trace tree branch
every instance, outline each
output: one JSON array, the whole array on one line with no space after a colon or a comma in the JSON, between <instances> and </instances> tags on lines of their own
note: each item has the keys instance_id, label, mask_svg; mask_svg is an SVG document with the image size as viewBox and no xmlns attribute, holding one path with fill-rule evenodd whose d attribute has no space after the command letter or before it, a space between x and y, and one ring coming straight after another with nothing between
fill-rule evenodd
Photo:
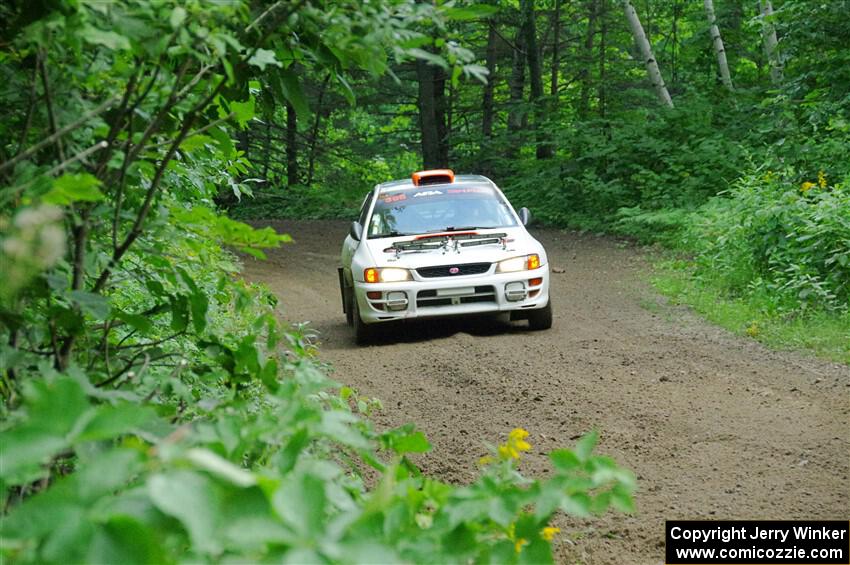
<instances>
[{"instance_id":1,"label":"tree branch","mask_svg":"<svg viewBox=\"0 0 850 565\"><path fill-rule=\"evenodd\" d=\"M160 185L167 166L175 154L179 146L188 134L197 114L205 108L221 90L226 82L223 77L207 97L187 114L179 133L160 162L145 196L144 200L131 229L123 241L114 251L111 260L101 273L94 285L93 292L98 292L103 289L113 269L141 233L144 222L149 212L155 196Z\"/></svg>"},{"instance_id":2,"label":"tree branch","mask_svg":"<svg viewBox=\"0 0 850 565\"><path fill-rule=\"evenodd\" d=\"M46 69L46 65L44 61L44 57L39 57L39 66L45 97L51 133L55 135L57 131L57 126L54 112L52 99L49 82ZM56 144L60 161L65 161L64 149L62 143L61 136L56 136L54 140Z\"/></svg>"},{"instance_id":3,"label":"tree branch","mask_svg":"<svg viewBox=\"0 0 850 565\"><path fill-rule=\"evenodd\" d=\"M49 136L4 163L0 164L0 170L3 170L30 156L45 146L84 124L93 117L98 115L110 107L119 98L113 97L104 102L94 109L88 112L70 124L63 127Z\"/></svg>"}]
</instances>

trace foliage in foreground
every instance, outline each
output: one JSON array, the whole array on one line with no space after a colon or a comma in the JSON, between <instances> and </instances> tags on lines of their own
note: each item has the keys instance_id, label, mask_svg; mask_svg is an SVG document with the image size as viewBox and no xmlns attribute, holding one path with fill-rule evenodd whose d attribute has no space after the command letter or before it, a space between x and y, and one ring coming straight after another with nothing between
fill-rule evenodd
<instances>
[{"instance_id":1,"label":"foliage in foreground","mask_svg":"<svg viewBox=\"0 0 850 565\"><path fill-rule=\"evenodd\" d=\"M168 402L149 402L137 392L95 389L80 371L59 374L45 369L43 378L27 383L22 408L13 415L14 425L1 434L4 447L3 486L11 512L3 519L1 552L6 562L91 562L154 563L237 559L255 562L464 562L539 563L551 561L550 542L556 531L547 524L559 509L580 517L612 507L630 511L634 478L608 458L590 455L597 436L586 435L573 450L560 449L549 454L554 472L545 480L530 480L517 472L515 462L528 447L523 430L515 430L484 467L479 479L465 487L452 486L421 475L404 455L429 450L427 440L410 426L377 434L351 405L361 404L349 388L333 393L325 376L307 358L293 355L273 381L263 375L254 353L242 361L259 369L246 375L241 393L207 383L204 397L197 386L186 387L178 404L193 413L189 418ZM366 491L361 472L368 464L377 483ZM49 480L51 487L31 496L24 495Z\"/></svg>"},{"instance_id":2,"label":"foliage in foreground","mask_svg":"<svg viewBox=\"0 0 850 565\"><path fill-rule=\"evenodd\" d=\"M469 561L550 562L551 518L559 511L581 516L614 508L630 511L634 477L609 459L590 454L597 436L587 435L574 449L551 452L552 475L544 481L519 475L515 463L529 447L525 431L514 430L470 486L452 486L422 475L406 456L429 450L428 441L411 426L376 433L365 416L376 405L327 380L303 331L280 327L273 296L240 280L237 260L224 246L257 256L289 239L270 230L259 230L217 214L213 198L225 190L239 198L250 190L242 178L249 164L231 137L253 117L257 96L277 96L291 106L303 103L295 63L320 67L341 82L352 67L380 74L388 52L403 60L430 39L411 29L418 23L440 21L438 9L405 1L377 3L338 2L327 12L303 3L295 6L238 3L139 2L59 2L54 10L41 5L2 7L12 48L3 52L4 104L11 114L0 126L0 262L4 279L0 291L0 503L0 558L4 563L261 561L310 562Z\"/></svg>"}]
</instances>

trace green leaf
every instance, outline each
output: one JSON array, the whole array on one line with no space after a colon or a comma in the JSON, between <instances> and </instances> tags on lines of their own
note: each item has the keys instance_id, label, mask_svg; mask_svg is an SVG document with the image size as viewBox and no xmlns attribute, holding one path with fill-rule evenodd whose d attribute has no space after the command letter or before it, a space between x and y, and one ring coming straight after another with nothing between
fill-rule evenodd
<instances>
[{"instance_id":1,"label":"green leaf","mask_svg":"<svg viewBox=\"0 0 850 565\"><path fill-rule=\"evenodd\" d=\"M36 479L41 475L39 467L49 461L54 454L62 450L68 444L62 436L40 430L24 427L0 432L0 445L2 445L2 464L0 464L0 475L7 484L14 485L27 483Z\"/></svg>"},{"instance_id":2,"label":"green leaf","mask_svg":"<svg viewBox=\"0 0 850 565\"><path fill-rule=\"evenodd\" d=\"M369 441L356 428L350 425L358 420L356 417L348 412L334 411L324 411L322 415L321 423L316 430L337 442L356 448L365 448L369 447Z\"/></svg>"},{"instance_id":3,"label":"green leaf","mask_svg":"<svg viewBox=\"0 0 850 565\"><path fill-rule=\"evenodd\" d=\"M242 129L255 117L255 99L252 95L247 101L243 102L233 101L229 103L229 109L234 113L234 118Z\"/></svg>"},{"instance_id":4,"label":"green leaf","mask_svg":"<svg viewBox=\"0 0 850 565\"><path fill-rule=\"evenodd\" d=\"M68 445L67 437L78 421L89 408L89 402L79 383L68 377L61 377L52 381L42 380L28 381L24 386L23 393L27 417L22 424L0 433L0 445L2 449L0 456L0 476L9 484L19 484L32 481L40 475L40 466L46 463L57 453Z\"/></svg>"},{"instance_id":5,"label":"green leaf","mask_svg":"<svg viewBox=\"0 0 850 565\"><path fill-rule=\"evenodd\" d=\"M79 306L82 311L97 320L103 320L110 316L110 303L108 298L102 295L80 290L72 290L67 295Z\"/></svg>"},{"instance_id":6,"label":"green leaf","mask_svg":"<svg viewBox=\"0 0 850 565\"><path fill-rule=\"evenodd\" d=\"M171 324L171 329L177 332L185 331L188 325L189 319L189 305L188 300L184 295L179 295L171 298L170 304L172 317Z\"/></svg>"},{"instance_id":7,"label":"green leaf","mask_svg":"<svg viewBox=\"0 0 850 565\"><path fill-rule=\"evenodd\" d=\"M133 314L122 312L117 312L115 315L118 319L126 323L130 326L144 335L152 331L153 325L149 319L143 315Z\"/></svg>"},{"instance_id":8,"label":"green leaf","mask_svg":"<svg viewBox=\"0 0 850 565\"><path fill-rule=\"evenodd\" d=\"M202 292L197 292L190 295L189 300L191 309L193 326L196 332L200 334L206 329L207 323L207 314L209 306L209 298Z\"/></svg>"},{"instance_id":9,"label":"green leaf","mask_svg":"<svg viewBox=\"0 0 850 565\"><path fill-rule=\"evenodd\" d=\"M356 96L353 89L350 84L347 80L342 73L334 72L334 76L339 84L342 88L342 93L349 105L354 106L356 102Z\"/></svg>"},{"instance_id":10,"label":"green leaf","mask_svg":"<svg viewBox=\"0 0 850 565\"><path fill-rule=\"evenodd\" d=\"M116 448L103 453L98 453L88 460L81 463L76 473L70 477L76 485L76 493L80 500L91 503L104 496L111 495L123 487L142 469L143 465L141 454L134 449L122 448Z\"/></svg>"},{"instance_id":11,"label":"green leaf","mask_svg":"<svg viewBox=\"0 0 850 565\"><path fill-rule=\"evenodd\" d=\"M462 21L485 18L493 15L499 12L499 7L483 4L452 7L443 9L442 12L448 19L456 21Z\"/></svg>"},{"instance_id":12,"label":"green leaf","mask_svg":"<svg viewBox=\"0 0 850 565\"><path fill-rule=\"evenodd\" d=\"M221 551L221 542L217 535L218 521L221 514L221 493L212 480L194 471L179 470L167 473L154 475L147 482L148 492L153 502L160 511L175 518L181 522L188 532L195 550L201 553L216 554Z\"/></svg>"},{"instance_id":13,"label":"green leaf","mask_svg":"<svg viewBox=\"0 0 850 565\"><path fill-rule=\"evenodd\" d=\"M575 493L564 497L561 503L560 508L566 513L574 516L583 517L590 515L591 501L589 496L584 493Z\"/></svg>"},{"instance_id":14,"label":"green leaf","mask_svg":"<svg viewBox=\"0 0 850 565\"><path fill-rule=\"evenodd\" d=\"M553 450L548 456L557 470L563 472L567 472L581 465L581 462L574 451L567 449Z\"/></svg>"},{"instance_id":15,"label":"green leaf","mask_svg":"<svg viewBox=\"0 0 850 565\"><path fill-rule=\"evenodd\" d=\"M129 564L162 563L170 561L166 557L155 530L135 519L127 516L116 516L97 528L88 545L88 551L85 561L89 563L124 563Z\"/></svg>"},{"instance_id":16,"label":"green leaf","mask_svg":"<svg viewBox=\"0 0 850 565\"><path fill-rule=\"evenodd\" d=\"M80 384L70 377L63 376L51 381L40 380L27 382L24 391L28 416L26 427L41 430L59 435L64 435L70 432L82 414L89 409L89 402Z\"/></svg>"},{"instance_id":17,"label":"green leaf","mask_svg":"<svg viewBox=\"0 0 850 565\"><path fill-rule=\"evenodd\" d=\"M621 485L615 485L611 492L611 504L619 511L627 513L635 513L635 506L634 501L628 489Z\"/></svg>"},{"instance_id":18,"label":"green leaf","mask_svg":"<svg viewBox=\"0 0 850 565\"><path fill-rule=\"evenodd\" d=\"M64 206L71 204L78 201L86 201L93 202L103 200L105 197L98 188L101 184L100 180L88 173L80 173L78 174L65 174L54 180L52 187L42 198L42 202Z\"/></svg>"},{"instance_id":19,"label":"green leaf","mask_svg":"<svg viewBox=\"0 0 850 565\"><path fill-rule=\"evenodd\" d=\"M156 415L152 408L129 403L121 403L114 406L106 405L98 406L95 413L75 439L75 443L90 441L95 441L113 438L125 434L155 418Z\"/></svg>"},{"instance_id":20,"label":"green leaf","mask_svg":"<svg viewBox=\"0 0 850 565\"><path fill-rule=\"evenodd\" d=\"M419 48L407 49L407 53L414 57L428 62L443 69L448 69L448 63L441 56Z\"/></svg>"},{"instance_id":21,"label":"green leaf","mask_svg":"<svg viewBox=\"0 0 850 565\"><path fill-rule=\"evenodd\" d=\"M276 512L297 532L309 540L320 539L325 528L325 510L326 498L323 479L310 474L300 474L283 483L279 489L273 494L272 503Z\"/></svg>"},{"instance_id":22,"label":"green leaf","mask_svg":"<svg viewBox=\"0 0 850 565\"><path fill-rule=\"evenodd\" d=\"M276 458L277 462L277 468L281 474L289 473L294 467L302 450L309 443L310 437L306 428L300 428L290 439L285 448L280 452Z\"/></svg>"},{"instance_id":23,"label":"green leaf","mask_svg":"<svg viewBox=\"0 0 850 565\"><path fill-rule=\"evenodd\" d=\"M255 345L255 336L251 335L246 335L240 342L236 350L234 350L234 357L236 364L234 371L236 373L241 373L246 372L251 375L256 374L259 370L260 366L259 361L259 353Z\"/></svg>"},{"instance_id":24,"label":"green leaf","mask_svg":"<svg viewBox=\"0 0 850 565\"><path fill-rule=\"evenodd\" d=\"M187 153L191 153L199 149L206 147L207 144L211 144L214 140L210 136L200 135L194 135L185 139L180 146L180 150Z\"/></svg>"},{"instance_id":25,"label":"green leaf","mask_svg":"<svg viewBox=\"0 0 850 565\"><path fill-rule=\"evenodd\" d=\"M308 119L310 115L309 105L306 97L302 89L298 76L292 70L281 70L278 74L276 84L280 95L288 101L294 108L299 119Z\"/></svg>"},{"instance_id":26,"label":"green leaf","mask_svg":"<svg viewBox=\"0 0 850 565\"><path fill-rule=\"evenodd\" d=\"M208 130L209 135L216 141L219 150L225 159L233 159L236 155L236 151L237 151L232 139L228 133L221 128L216 127Z\"/></svg>"},{"instance_id":27,"label":"green leaf","mask_svg":"<svg viewBox=\"0 0 850 565\"><path fill-rule=\"evenodd\" d=\"M431 446L426 437L421 431L417 431L394 439L393 446L398 454L413 453L423 453L430 450Z\"/></svg>"},{"instance_id":28,"label":"green leaf","mask_svg":"<svg viewBox=\"0 0 850 565\"><path fill-rule=\"evenodd\" d=\"M265 49L258 49L253 56L249 59L248 64L259 67L263 72L267 66L270 65L280 67L284 66L277 59L275 54L273 51Z\"/></svg>"},{"instance_id":29,"label":"green leaf","mask_svg":"<svg viewBox=\"0 0 850 565\"><path fill-rule=\"evenodd\" d=\"M129 40L124 36L112 31L106 31L98 29L90 25L85 25L80 34L86 42L97 45L101 45L110 49L117 50L129 50L131 47Z\"/></svg>"},{"instance_id":30,"label":"green leaf","mask_svg":"<svg viewBox=\"0 0 850 565\"><path fill-rule=\"evenodd\" d=\"M169 20L170 25L172 29L176 29L180 27L186 19L187 13L185 9L180 6L176 6L172 11Z\"/></svg>"},{"instance_id":31,"label":"green leaf","mask_svg":"<svg viewBox=\"0 0 850 565\"><path fill-rule=\"evenodd\" d=\"M598 441L598 432L594 430L581 437L576 444L574 451L579 460L583 462L588 460L594 448Z\"/></svg>"}]
</instances>

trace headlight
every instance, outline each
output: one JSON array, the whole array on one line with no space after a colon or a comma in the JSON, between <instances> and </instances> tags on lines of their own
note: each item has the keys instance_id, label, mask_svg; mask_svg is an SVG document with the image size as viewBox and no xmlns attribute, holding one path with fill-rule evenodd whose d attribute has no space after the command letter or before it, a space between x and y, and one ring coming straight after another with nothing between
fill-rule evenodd
<instances>
[{"instance_id":1,"label":"headlight","mask_svg":"<svg viewBox=\"0 0 850 565\"><path fill-rule=\"evenodd\" d=\"M367 268L364 272L364 279L367 283L390 282L399 282L411 280L410 272L406 269L398 268Z\"/></svg>"},{"instance_id":2,"label":"headlight","mask_svg":"<svg viewBox=\"0 0 850 565\"><path fill-rule=\"evenodd\" d=\"M505 273L522 271L527 270L533 270L539 268L541 264L539 256L535 254L513 258L501 261L497 264L496 273Z\"/></svg>"}]
</instances>

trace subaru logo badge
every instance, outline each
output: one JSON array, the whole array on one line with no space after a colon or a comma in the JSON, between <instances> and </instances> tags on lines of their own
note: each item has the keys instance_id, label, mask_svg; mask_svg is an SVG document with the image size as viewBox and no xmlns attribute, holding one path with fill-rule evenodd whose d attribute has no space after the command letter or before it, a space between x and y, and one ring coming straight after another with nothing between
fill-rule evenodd
<instances>
[{"instance_id":1,"label":"subaru logo badge","mask_svg":"<svg viewBox=\"0 0 850 565\"><path fill-rule=\"evenodd\" d=\"M458 274L460 271L459 267L450 267L449 270L449 274L454 275Z\"/></svg>"}]
</instances>

